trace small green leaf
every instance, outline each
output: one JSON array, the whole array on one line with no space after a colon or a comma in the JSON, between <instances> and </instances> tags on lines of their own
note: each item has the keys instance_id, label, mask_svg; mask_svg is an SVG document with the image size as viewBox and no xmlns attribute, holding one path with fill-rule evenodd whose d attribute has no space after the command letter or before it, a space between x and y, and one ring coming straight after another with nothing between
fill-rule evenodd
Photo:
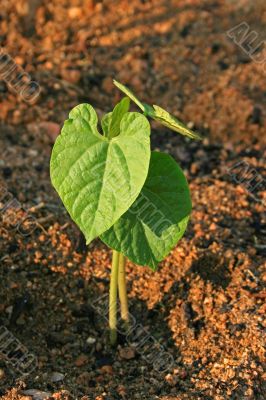
<instances>
[{"instance_id":1,"label":"small green leaf","mask_svg":"<svg viewBox=\"0 0 266 400\"><path fill-rule=\"evenodd\" d=\"M121 130L120 135L110 140L100 134L97 130L97 116L91 105L83 104L74 108L71 113L55 143L52 153L50 166L52 183L57 191L70 215L80 228L84 234L88 243L112 226L119 218L132 204L138 196L147 176L150 156L150 126L148 121L141 113L126 113L122 118L120 126Z\"/></svg>"},{"instance_id":2,"label":"small green leaf","mask_svg":"<svg viewBox=\"0 0 266 400\"><path fill-rule=\"evenodd\" d=\"M203 138L199 134L186 127L182 122L162 108L156 105L153 106L153 107L145 103L143 103L124 85L114 80L114 84L123 92L128 95L131 99L133 101L139 106L144 113L145 116L148 116L153 119L172 130L190 138L200 140Z\"/></svg>"},{"instance_id":3,"label":"small green leaf","mask_svg":"<svg viewBox=\"0 0 266 400\"><path fill-rule=\"evenodd\" d=\"M104 136L108 137L109 139L119 135L120 131L120 126L122 118L129 110L130 104L130 99L127 97L125 97L116 105L113 111L108 113L102 118L101 123L102 129L104 133Z\"/></svg>"},{"instance_id":4,"label":"small green leaf","mask_svg":"<svg viewBox=\"0 0 266 400\"><path fill-rule=\"evenodd\" d=\"M156 105L153 105L153 109L154 109L153 113L149 113L148 115L152 118L168 128L192 139L196 139L201 140L202 138L199 134L194 132L190 129L188 128L180 121L175 117L162 108Z\"/></svg>"},{"instance_id":5,"label":"small green leaf","mask_svg":"<svg viewBox=\"0 0 266 400\"><path fill-rule=\"evenodd\" d=\"M125 113L129 112L130 103L130 99L127 97L125 97L116 105L112 113L111 118L108 137L112 138L119 135L120 131L120 124L123 117Z\"/></svg>"},{"instance_id":6,"label":"small green leaf","mask_svg":"<svg viewBox=\"0 0 266 400\"><path fill-rule=\"evenodd\" d=\"M181 169L172 157L163 153L152 152L151 157L148 175L147 179L137 199L128 210L108 231L103 233L100 237L108 246L122 253L135 263L139 265L147 265L156 271L157 266L177 243L183 235L186 229L191 209L191 202L189 188L185 177Z\"/></svg>"},{"instance_id":7,"label":"small green leaf","mask_svg":"<svg viewBox=\"0 0 266 400\"><path fill-rule=\"evenodd\" d=\"M106 114L102 117L101 124L102 130L104 134L105 137L108 137L109 129L112 116L112 112L110 112Z\"/></svg>"}]
</instances>

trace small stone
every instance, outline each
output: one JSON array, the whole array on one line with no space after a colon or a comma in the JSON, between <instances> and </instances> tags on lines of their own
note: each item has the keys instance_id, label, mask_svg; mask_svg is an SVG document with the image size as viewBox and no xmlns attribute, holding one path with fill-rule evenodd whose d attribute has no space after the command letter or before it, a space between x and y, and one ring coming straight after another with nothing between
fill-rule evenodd
<instances>
[{"instance_id":1,"label":"small stone","mask_svg":"<svg viewBox=\"0 0 266 400\"><path fill-rule=\"evenodd\" d=\"M46 61L44 64L45 69L52 70L54 67L53 63L49 61Z\"/></svg>"},{"instance_id":2,"label":"small stone","mask_svg":"<svg viewBox=\"0 0 266 400\"><path fill-rule=\"evenodd\" d=\"M199 167L197 163L192 163L190 167L190 170L191 174L194 174L192 175L196 174L199 168Z\"/></svg>"},{"instance_id":3,"label":"small stone","mask_svg":"<svg viewBox=\"0 0 266 400\"><path fill-rule=\"evenodd\" d=\"M104 366L100 368L100 370L103 374L107 374L112 375L113 373L113 369L111 365L104 365Z\"/></svg>"},{"instance_id":4,"label":"small stone","mask_svg":"<svg viewBox=\"0 0 266 400\"><path fill-rule=\"evenodd\" d=\"M33 149L29 149L28 152L29 155L33 157L35 157L39 154L37 150Z\"/></svg>"},{"instance_id":5,"label":"small stone","mask_svg":"<svg viewBox=\"0 0 266 400\"><path fill-rule=\"evenodd\" d=\"M125 398L126 394L126 390L125 386L121 385L119 385L117 389L117 393L123 398Z\"/></svg>"},{"instance_id":6,"label":"small stone","mask_svg":"<svg viewBox=\"0 0 266 400\"><path fill-rule=\"evenodd\" d=\"M86 343L90 345L95 343L96 341L96 339L92 337L88 337L86 341Z\"/></svg>"},{"instance_id":7,"label":"small stone","mask_svg":"<svg viewBox=\"0 0 266 400\"><path fill-rule=\"evenodd\" d=\"M73 398L74 393L71 393L67 390L61 390L58 392L53 393L52 398L55 400L69 400ZM75 398L77 398L76 396Z\"/></svg>"},{"instance_id":8,"label":"small stone","mask_svg":"<svg viewBox=\"0 0 266 400\"><path fill-rule=\"evenodd\" d=\"M178 377L169 373L169 375L168 373L165 377L165 379L170 386L174 386L176 385L178 381Z\"/></svg>"},{"instance_id":9,"label":"small stone","mask_svg":"<svg viewBox=\"0 0 266 400\"><path fill-rule=\"evenodd\" d=\"M28 389L30 390L23 391L23 394L30 396L32 396L34 400L43 400L49 398L51 395L51 393L42 391L35 389Z\"/></svg>"},{"instance_id":10,"label":"small stone","mask_svg":"<svg viewBox=\"0 0 266 400\"><path fill-rule=\"evenodd\" d=\"M124 347L119 350L119 354L122 359L130 360L131 359L135 358L135 350L131 347Z\"/></svg>"},{"instance_id":11,"label":"small stone","mask_svg":"<svg viewBox=\"0 0 266 400\"><path fill-rule=\"evenodd\" d=\"M210 225L209 230L211 231L215 231L217 228L217 226L213 221Z\"/></svg>"},{"instance_id":12,"label":"small stone","mask_svg":"<svg viewBox=\"0 0 266 400\"><path fill-rule=\"evenodd\" d=\"M80 18L82 15L82 9L79 7L71 7L70 9L69 7L68 14L69 18L73 19Z\"/></svg>"},{"instance_id":13,"label":"small stone","mask_svg":"<svg viewBox=\"0 0 266 400\"><path fill-rule=\"evenodd\" d=\"M24 59L22 57L18 56L17 56L15 57L14 58L14 59L16 63L16 64L21 65L25 64L24 63Z\"/></svg>"},{"instance_id":14,"label":"small stone","mask_svg":"<svg viewBox=\"0 0 266 400\"><path fill-rule=\"evenodd\" d=\"M53 372L50 377L50 381L53 382L58 382L63 380L64 378L64 374L57 372Z\"/></svg>"},{"instance_id":15,"label":"small stone","mask_svg":"<svg viewBox=\"0 0 266 400\"><path fill-rule=\"evenodd\" d=\"M64 69L61 71L61 75L64 80L72 84L76 84L80 81L81 77L81 72L77 69Z\"/></svg>"},{"instance_id":16,"label":"small stone","mask_svg":"<svg viewBox=\"0 0 266 400\"><path fill-rule=\"evenodd\" d=\"M82 354L76 359L75 364L78 367L80 367L88 363L88 357L84 354Z\"/></svg>"},{"instance_id":17,"label":"small stone","mask_svg":"<svg viewBox=\"0 0 266 400\"><path fill-rule=\"evenodd\" d=\"M189 121L187 124L187 126L189 129L193 129L194 127L194 122L193 121Z\"/></svg>"},{"instance_id":18,"label":"small stone","mask_svg":"<svg viewBox=\"0 0 266 400\"><path fill-rule=\"evenodd\" d=\"M107 77L103 80L102 84L102 87L105 92L107 93L111 93L113 91L114 87L113 81L111 77Z\"/></svg>"}]
</instances>

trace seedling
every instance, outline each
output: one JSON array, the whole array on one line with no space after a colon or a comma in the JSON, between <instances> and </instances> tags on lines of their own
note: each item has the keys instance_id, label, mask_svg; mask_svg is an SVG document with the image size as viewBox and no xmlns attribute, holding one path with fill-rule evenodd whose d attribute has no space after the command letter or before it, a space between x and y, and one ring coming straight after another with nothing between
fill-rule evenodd
<instances>
[{"instance_id":1,"label":"seedling","mask_svg":"<svg viewBox=\"0 0 266 400\"><path fill-rule=\"evenodd\" d=\"M109 317L110 337L111 344L115 344L117 339L117 297L118 291L121 305L121 316L125 324L129 324L129 319L125 271L126 258L139 265L149 266L154 272L159 264L182 237L186 229L191 211L191 202L189 188L182 170L170 155L151 151L150 146L150 126L147 116L152 118L173 130L194 139L200 139L200 136L189 129L173 116L158 106L150 106L139 101L131 91L120 83L114 81L115 85L127 95L115 106L114 110L103 117L101 123L101 133L98 129L98 118L92 106L88 104L81 104L72 109L53 148L51 159L51 181L71 217L85 235L87 244L98 237L113 250L110 284ZM131 99L138 105L143 113L129 111Z\"/></svg>"}]
</instances>

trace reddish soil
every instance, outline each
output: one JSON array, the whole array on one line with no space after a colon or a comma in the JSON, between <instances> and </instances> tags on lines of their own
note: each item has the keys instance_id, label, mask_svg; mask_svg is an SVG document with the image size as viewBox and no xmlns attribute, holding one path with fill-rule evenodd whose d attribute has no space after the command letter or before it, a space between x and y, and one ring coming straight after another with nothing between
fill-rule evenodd
<instances>
[{"instance_id":1,"label":"reddish soil","mask_svg":"<svg viewBox=\"0 0 266 400\"><path fill-rule=\"evenodd\" d=\"M0 322L36 359L36 366L26 378L4 357L0 341L0 392L2 400L27 400L40 398L40 393L27 392L33 389L45 392L52 399L82 398L99 400L132 399L164 400L203 399L265 399L265 288L266 276L265 263L266 203L265 180L265 113L266 67L256 62L226 36L227 30L244 21L265 41L266 12L265 1L231 0L114 1L72 0L52 1L2 0L0 12L1 44L7 53L40 84L42 91L34 104L27 103L4 82L0 80L0 183L19 204L1 212L0 235ZM153 363L144 357L147 346L138 352L124 334L120 334L118 349L110 349L107 338L107 322L94 306L102 305L98 299L108 293L111 252L98 239L86 249L83 237L67 215L49 181L49 159L53 141L69 110L78 103L89 102L95 105L100 115L110 110L121 95L111 83L114 77L133 88L144 101L161 105L197 129L206 138L201 142L192 142L155 124L152 139L154 148L171 153L184 169L189 182L193 201L193 213L186 235L155 272L127 263L130 310L135 319L155 340L174 361L165 371L158 371ZM22 235L28 224L15 228L28 214L37 224L31 234Z\"/></svg>"}]
</instances>

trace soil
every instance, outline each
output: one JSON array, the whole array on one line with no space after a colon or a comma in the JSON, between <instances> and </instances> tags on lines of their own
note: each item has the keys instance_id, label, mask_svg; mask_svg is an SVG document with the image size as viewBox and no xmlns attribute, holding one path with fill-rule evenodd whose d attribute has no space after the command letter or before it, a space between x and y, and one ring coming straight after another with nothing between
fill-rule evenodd
<instances>
[{"instance_id":1,"label":"soil","mask_svg":"<svg viewBox=\"0 0 266 400\"><path fill-rule=\"evenodd\" d=\"M232 0L110 1L76 0L48 1L2 0L0 13L1 41L2 48L41 86L41 95L30 105L2 80L0 83L0 188L1 194L0 255L0 326L20 343L20 349L7 356L0 338L0 391L3 400L58 399L146 399L151 400L216 399L265 399L265 263L266 203L265 180L265 125L266 62L258 63L231 40L225 32L244 21L265 41L266 9L264 1ZM132 88L145 101L163 106L204 135L203 142L192 142L154 123L153 148L170 153L181 165L189 181L193 203L193 212L186 235L155 272L128 262L127 271L130 311L137 326L135 333L147 331L151 340L141 346L137 338L120 333L118 349L109 348L103 299L108 293L111 252L97 239L86 249L83 237L65 211L49 181L49 161L52 145L60 126L73 106L82 102L89 102L96 106L99 115L110 110L121 96L111 83L114 77ZM22 375L14 361L24 352L32 355L36 364L27 376ZM150 344L154 354L166 355L169 361L163 370L147 356Z\"/></svg>"}]
</instances>

